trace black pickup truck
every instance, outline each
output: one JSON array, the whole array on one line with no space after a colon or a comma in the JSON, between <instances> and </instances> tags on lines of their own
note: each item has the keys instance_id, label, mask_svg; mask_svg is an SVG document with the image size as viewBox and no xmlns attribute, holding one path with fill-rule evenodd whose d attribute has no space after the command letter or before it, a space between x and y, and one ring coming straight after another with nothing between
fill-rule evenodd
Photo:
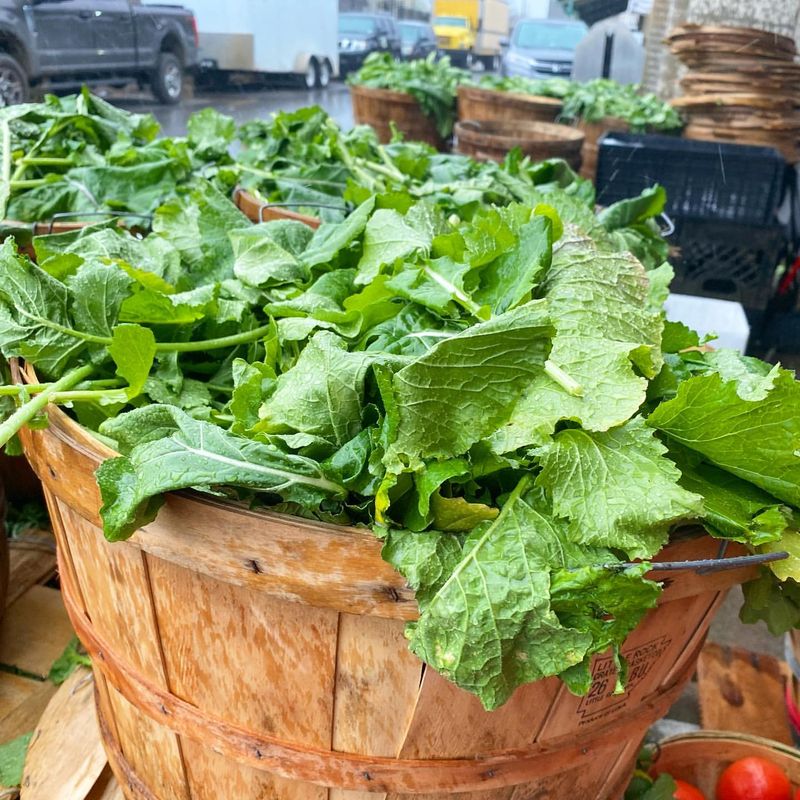
<instances>
[{"instance_id":1,"label":"black pickup truck","mask_svg":"<svg viewBox=\"0 0 800 800\"><path fill-rule=\"evenodd\" d=\"M157 98L163 103L172 104L179 102L183 92L185 74L197 65L197 29L193 13L182 6L145 4L136 0L0 0L0 106L27 101L31 86L72 88L82 83L123 83L135 78L142 87L149 84Z\"/></svg>"}]
</instances>

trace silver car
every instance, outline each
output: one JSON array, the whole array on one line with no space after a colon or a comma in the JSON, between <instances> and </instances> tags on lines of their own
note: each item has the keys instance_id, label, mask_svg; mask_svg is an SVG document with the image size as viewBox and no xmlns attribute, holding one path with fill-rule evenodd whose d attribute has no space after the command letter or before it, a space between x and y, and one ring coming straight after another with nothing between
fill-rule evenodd
<instances>
[{"instance_id":1,"label":"silver car","mask_svg":"<svg viewBox=\"0 0 800 800\"><path fill-rule=\"evenodd\" d=\"M523 19L516 24L507 49L503 55L501 63L501 73L506 76L521 76L533 78L560 77L571 77L575 49L588 31L586 24L578 20Z\"/></svg>"}]
</instances>

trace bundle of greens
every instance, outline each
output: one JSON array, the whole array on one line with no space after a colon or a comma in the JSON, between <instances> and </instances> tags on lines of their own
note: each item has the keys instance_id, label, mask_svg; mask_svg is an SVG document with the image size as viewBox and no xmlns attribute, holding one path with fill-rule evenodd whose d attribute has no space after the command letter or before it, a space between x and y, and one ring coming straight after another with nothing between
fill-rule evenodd
<instances>
[{"instance_id":1,"label":"bundle of greens","mask_svg":"<svg viewBox=\"0 0 800 800\"><path fill-rule=\"evenodd\" d=\"M370 126L359 126L346 133L319 107L309 107L292 112L279 113L270 120L255 120L244 124L238 134L243 146L236 167L239 184L266 201L286 204L327 221L340 221L361 202L375 194L406 194L410 204L414 199L431 198L447 212L468 216L483 204L505 205L514 201L527 201L531 191L544 192L557 188L582 200L588 209L594 204L594 190L590 183L578 177L565 162L551 161L534 164L513 154L502 166L491 162L477 162L465 156L439 153L424 143L398 141L382 146Z\"/></svg>"},{"instance_id":2,"label":"bundle of greens","mask_svg":"<svg viewBox=\"0 0 800 800\"><path fill-rule=\"evenodd\" d=\"M156 138L160 128L153 116L129 113L113 106L84 89L80 94L61 98L49 95L40 103L11 106L0 109L0 217L26 222L47 220L60 213L84 214L98 212L149 214L174 194L177 186L198 174L210 177L220 165L231 162L227 149L235 131L233 120L208 109L194 114L188 124L189 135L185 138Z\"/></svg>"},{"instance_id":3,"label":"bundle of greens","mask_svg":"<svg viewBox=\"0 0 800 800\"><path fill-rule=\"evenodd\" d=\"M434 120L439 134L443 139L449 137L452 133L456 117L456 87L468 77L468 72L452 66L448 57L438 58L434 52L425 59L410 61L395 60L389 53L376 52L368 56L360 70L347 78L348 84L403 92L416 98L423 112Z\"/></svg>"},{"instance_id":4,"label":"bundle of greens","mask_svg":"<svg viewBox=\"0 0 800 800\"><path fill-rule=\"evenodd\" d=\"M573 83L564 100L561 118L567 122L581 120L588 122L597 122L607 117L621 119L628 123L631 131L640 133L649 132L679 130L684 124L677 111L670 105L651 93L642 93L638 85L628 84L621 84L613 80L600 78L583 83Z\"/></svg>"},{"instance_id":5,"label":"bundle of greens","mask_svg":"<svg viewBox=\"0 0 800 800\"><path fill-rule=\"evenodd\" d=\"M640 197L596 214L593 184L577 176L565 162L557 160L535 163L513 151L502 164L477 162L465 156L438 153L425 144L399 141L382 146L371 129L362 125L345 134L321 108L311 107L261 120L250 121L240 128L239 137L244 146L235 170L239 184L267 202L285 203L327 221L341 221L353 208L373 195L379 195L379 204L403 203L407 206L422 199L435 203L446 214L455 213L466 220L487 204L503 206L517 201L531 205L546 201L585 232L619 250L630 250L649 268L657 267L667 258L667 247L654 220L664 209L664 191L654 188Z\"/></svg>"},{"instance_id":6,"label":"bundle of greens","mask_svg":"<svg viewBox=\"0 0 800 800\"><path fill-rule=\"evenodd\" d=\"M500 91L563 99L572 91L576 84L568 79L559 77L542 79L535 79L522 76L503 76L495 74L485 74L480 77L476 85L482 88Z\"/></svg>"},{"instance_id":7,"label":"bundle of greens","mask_svg":"<svg viewBox=\"0 0 800 800\"><path fill-rule=\"evenodd\" d=\"M43 382L0 388L18 406L0 426L0 443L57 402L121 454L98 468L105 534L121 540L157 515L163 492L192 487L318 520L368 526L384 541L383 554L416 591L421 617L407 627L411 649L424 661L495 709L521 684L557 674L577 693L589 690L591 655L613 648L624 681L620 644L658 598L661 587L644 576L676 525L701 522L711 534L760 549L792 552L750 590L752 616L771 614L775 629L797 623L797 507L800 501L800 386L788 371L725 351L703 352L696 334L664 320L662 309L672 271L666 263L648 272L603 229L586 235L597 219L564 202L561 215L548 202L477 208L468 220L444 212L434 203L387 195L367 199L343 222L313 230L291 220L252 226L221 193L203 182L156 212L152 234L140 239L111 224L35 240L37 267L7 241L0 249L0 347L4 356L25 358ZM610 216L634 217L653 197L608 209Z\"/></svg>"}]
</instances>

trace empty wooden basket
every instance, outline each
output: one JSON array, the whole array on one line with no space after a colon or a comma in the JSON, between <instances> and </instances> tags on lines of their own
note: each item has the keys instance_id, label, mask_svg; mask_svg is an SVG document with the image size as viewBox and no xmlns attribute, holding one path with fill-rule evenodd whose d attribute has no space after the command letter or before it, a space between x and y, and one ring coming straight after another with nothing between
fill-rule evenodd
<instances>
[{"instance_id":1,"label":"empty wooden basket","mask_svg":"<svg viewBox=\"0 0 800 800\"><path fill-rule=\"evenodd\" d=\"M577 170L580 166L581 150L584 139L583 133L572 127L552 123L534 122L479 120L464 120L456 124L455 131L456 152L481 160L502 161L510 150L516 147L520 148L523 154L536 161L561 157Z\"/></svg>"},{"instance_id":2,"label":"empty wooden basket","mask_svg":"<svg viewBox=\"0 0 800 800\"><path fill-rule=\"evenodd\" d=\"M459 86L458 91L458 120L490 120L508 122L518 121L525 122L539 121L546 122L555 122L562 108L562 101L555 98L469 86Z\"/></svg>"},{"instance_id":3,"label":"empty wooden basket","mask_svg":"<svg viewBox=\"0 0 800 800\"><path fill-rule=\"evenodd\" d=\"M357 124L367 124L373 127L381 143L390 143L393 133L393 124L408 140L425 142L440 150L444 149L444 142L437 130L433 119L424 114L416 98L409 94L390 90L355 85L350 88L354 119Z\"/></svg>"}]
</instances>

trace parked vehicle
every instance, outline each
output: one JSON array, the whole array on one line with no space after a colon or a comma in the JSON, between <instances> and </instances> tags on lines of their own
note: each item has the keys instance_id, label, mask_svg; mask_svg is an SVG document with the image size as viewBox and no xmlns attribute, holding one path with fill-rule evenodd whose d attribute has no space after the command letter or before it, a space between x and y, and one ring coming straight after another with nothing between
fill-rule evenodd
<instances>
[{"instance_id":1,"label":"parked vehicle","mask_svg":"<svg viewBox=\"0 0 800 800\"><path fill-rule=\"evenodd\" d=\"M575 49L588 31L586 24L578 20L545 19L523 19L516 24L508 48L502 57L501 72L504 76L521 76L537 78L552 77L570 77L574 60Z\"/></svg>"},{"instance_id":2,"label":"parked vehicle","mask_svg":"<svg viewBox=\"0 0 800 800\"><path fill-rule=\"evenodd\" d=\"M428 23L403 21L398 24L401 40L401 53L403 58L411 60L427 57L430 53L437 51L437 43L435 33Z\"/></svg>"},{"instance_id":3,"label":"parked vehicle","mask_svg":"<svg viewBox=\"0 0 800 800\"><path fill-rule=\"evenodd\" d=\"M359 69L368 55L374 52L389 52L397 58L401 58L401 38L396 22L390 15L382 14L343 13L339 15L339 40L338 45L340 70L343 77L350 72Z\"/></svg>"},{"instance_id":4,"label":"parked vehicle","mask_svg":"<svg viewBox=\"0 0 800 800\"><path fill-rule=\"evenodd\" d=\"M507 0L434 0L433 9L433 25L439 49L450 57L455 65L470 66L477 61L481 61L489 69L494 68L500 56L502 41L508 37L509 27L509 10Z\"/></svg>"},{"instance_id":5,"label":"parked vehicle","mask_svg":"<svg viewBox=\"0 0 800 800\"><path fill-rule=\"evenodd\" d=\"M221 73L255 73L293 78L308 88L324 88L338 72L337 34L338 9L336 0L305 0L301 3L278 0L238 0L234 3L226 3L219 0L191 0L198 22L201 69Z\"/></svg>"},{"instance_id":6,"label":"parked vehicle","mask_svg":"<svg viewBox=\"0 0 800 800\"><path fill-rule=\"evenodd\" d=\"M177 5L145 5L133 0L35 0L31 4L20 0L0 0L0 106L24 102L29 98L31 86L41 85L50 88L72 88L83 83L92 84L136 80L143 86L149 84L158 99L165 104L177 104L183 95L185 73L197 66L197 29L192 11Z\"/></svg>"}]
</instances>

